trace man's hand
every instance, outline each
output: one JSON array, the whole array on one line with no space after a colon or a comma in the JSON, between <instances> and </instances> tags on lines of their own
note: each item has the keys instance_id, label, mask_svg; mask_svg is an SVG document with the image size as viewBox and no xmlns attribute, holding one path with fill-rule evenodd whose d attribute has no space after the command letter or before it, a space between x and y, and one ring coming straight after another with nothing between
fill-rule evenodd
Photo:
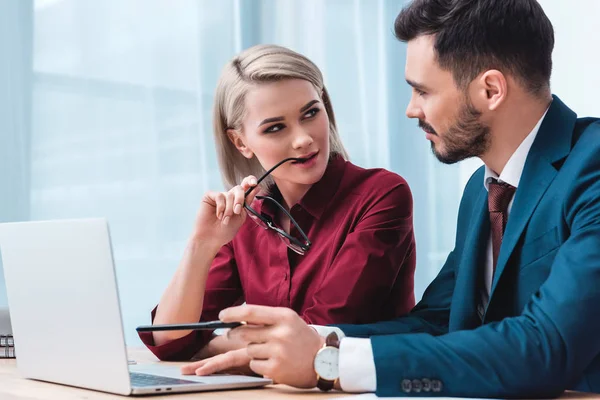
<instances>
[{"instance_id":1,"label":"man's hand","mask_svg":"<svg viewBox=\"0 0 600 400\"><path fill-rule=\"evenodd\" d=\"M236 322L245 321L247 325L230 330L228 334L230 338L248 342L247 354L251 359L249 366L255 373L268 377L276 382L302 388L312 388L316 386L317 379L313 364L315 356L324 343L324 339L317 334L315 330L310 327L291 309L249 305L244 305L223 310L219 316L220 320L224 322Z\"/></svg>"}]
</instances>

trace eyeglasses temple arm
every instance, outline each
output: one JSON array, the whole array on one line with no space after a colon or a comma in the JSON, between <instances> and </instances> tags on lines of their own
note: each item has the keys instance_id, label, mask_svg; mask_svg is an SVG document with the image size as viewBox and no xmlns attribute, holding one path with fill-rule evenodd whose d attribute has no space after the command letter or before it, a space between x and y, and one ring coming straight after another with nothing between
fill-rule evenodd
<instances>
[{"instance_id":1,"label":"eyeglasses temple arm","mask_svg":"<svg viewBox=\"0 0 600 400\"><path fill-rule=\"evenodd\" d=\"M299 161L302 159L298 158L286 158L275 165L266 172L257 180L257 184L246 191L244 197L245 198L257 187L258 187L261 182L274 170L282 164L289 161Z\"/></svg>"}]
</instances>

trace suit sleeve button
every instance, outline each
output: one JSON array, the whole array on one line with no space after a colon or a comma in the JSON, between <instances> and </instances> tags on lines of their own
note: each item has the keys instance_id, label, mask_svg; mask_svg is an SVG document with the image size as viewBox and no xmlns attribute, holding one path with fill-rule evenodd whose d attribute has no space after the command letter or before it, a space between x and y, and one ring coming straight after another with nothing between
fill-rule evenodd
<instances>
[{"instance_id":1,"label":"suit sleeve button","mask_svg":"<svg viewBox=\"0 0 600 400\"><path fill-rule=\"evenodd\" d=\"M412 391L416 393L420 393L422 389L422 384L421 380L415 379L412 382Z\"/></svg>"},{"instance_id":2,"label":"suit sleeve button","mask_svg":"<svg viewBox=\"0 0 600 400\"><path fill-rule=\"evenodd\" d=\"M432 388L430 379L425 378L421 380L422 384L422 389L424 392L428 392L431 391Z\"/></svg>"},{"instance_id":3,"label":"suit sleeve button","mask_svg":"<svg viewBox=\"0 0 600 400\"><path fill-rule=\"evenodd\" d=\"M402 388L402 390L406 393L410 393L412 389L412 384L411 380L407 379L404 379L401 384Z\"/></svg>"}]
</instances>

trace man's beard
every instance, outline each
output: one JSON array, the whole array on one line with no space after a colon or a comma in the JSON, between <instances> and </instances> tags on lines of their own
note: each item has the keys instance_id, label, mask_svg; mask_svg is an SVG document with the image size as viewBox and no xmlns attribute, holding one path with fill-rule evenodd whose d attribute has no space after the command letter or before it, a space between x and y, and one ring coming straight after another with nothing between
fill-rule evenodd
<instances>
[{"instance_id":1,"label":"man's beard","mask_svg":"<svg viewBox=\"0 0 600 400\"><path fill-rule=\"evenodd\" d=\"M490 128L480 121L481 113L472 104L469 99L465 99L456 121L443 136L437 136L443 144L444 149L443 153L438 149L436 149L434 142L431 142L431 149L436 158L441 162L447 164L452 164L473 157L480 157L489 148L490 142ZM429 133L437 135L434 129L428 124L419 119L419 127Z\"/></svg>"}]
</instances>

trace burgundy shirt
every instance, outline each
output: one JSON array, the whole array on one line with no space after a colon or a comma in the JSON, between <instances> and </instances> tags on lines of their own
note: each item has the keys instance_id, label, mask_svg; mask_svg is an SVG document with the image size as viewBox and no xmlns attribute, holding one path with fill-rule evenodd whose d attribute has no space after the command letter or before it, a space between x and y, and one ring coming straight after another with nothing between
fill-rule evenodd
<instances>
[{"instance_id":1,"label":"burgundy shirt","mask_svg":"<svg viewBox=\"0 0 600 400\"><path fill-rule=\"evenodd\" d=\"M201 321L216 320L221 309L242 303L293 308L308 324L360 324L387 320L407 313L414 305L414 273L416 260L412 218L412 196L406 181L398 175L383 169L362 169L338 157L332 157L324 175L289 212L313 244L303 257L289 250L274 231L261 228L249 217L231 242L222 247L213 261L208 276ZM210 340L212 332L198 331L160 346L155 346L151 332L140 333L141 339L158 358L164 360L188 360ZM252 203L256 210L270 216L277 222L276 213L258 200Z\"/></svg>"}]
</instances>

